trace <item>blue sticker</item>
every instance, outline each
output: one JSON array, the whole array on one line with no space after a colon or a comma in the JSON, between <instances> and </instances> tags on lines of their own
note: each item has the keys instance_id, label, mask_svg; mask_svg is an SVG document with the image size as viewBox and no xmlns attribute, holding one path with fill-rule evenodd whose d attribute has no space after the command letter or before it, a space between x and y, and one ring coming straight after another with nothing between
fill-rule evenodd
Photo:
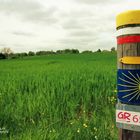
<instances>
[{"instance_id":1,"label":"blue sticker","mask_svg":"<svg viewBox=\"0 0 140 140\"><path fill-rule=\"evenodd\" d=\"M139 104L140 106L140 70L123 70L119 69L118 72L117 81L118 79L117 89L118 87L118 96L119 100L123 103L138 105Z\"/></svg>"}]
</instances>

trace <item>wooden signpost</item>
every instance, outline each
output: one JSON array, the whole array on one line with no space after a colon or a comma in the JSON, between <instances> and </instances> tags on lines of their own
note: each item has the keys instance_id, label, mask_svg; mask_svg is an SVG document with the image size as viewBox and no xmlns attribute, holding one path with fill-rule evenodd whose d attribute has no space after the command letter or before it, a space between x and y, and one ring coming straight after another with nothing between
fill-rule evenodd
<instances>
[{"instance_id":1,"label":"wooden signpost","mask_svg":"<svg viewBox=\"0 0 140 140\"><path fill-rule=\"evenodd\" d=\"M133 11L128 11L120 14L118 15L116 20L117 28L117 39L118 69L118 74L117 79L118 79L117 83L118 91L118 102L116 106L116 122L117 126L119 129L119 140L140 140L140 10L131 10Z\"/></svg>"}]
</instances>

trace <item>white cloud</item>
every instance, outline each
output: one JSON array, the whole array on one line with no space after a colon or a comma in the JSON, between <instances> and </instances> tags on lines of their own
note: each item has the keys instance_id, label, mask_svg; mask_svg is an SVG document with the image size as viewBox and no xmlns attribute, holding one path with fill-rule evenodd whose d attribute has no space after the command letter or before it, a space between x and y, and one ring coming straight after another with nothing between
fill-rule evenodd
<instances>
[{"instance_id":1,"label":"white cloud","mask_svg":"<svg viewBox=\"0 0 140 140\"><path fill-rule=\"evenodd\" d=\"M24 20L28 20L34 22L45 22L46 25L48 22L48 24L57 22L57 20L54 16L55 10L56 8L55 7L51 7L47 8L43 7L39 2L31 0L1 0L0 3L0 10L1 12L5 12L8 15L15 15L20 16L20 18Z\"/></svg>"},{"instance_id":2,"label":"white cloud","mask_svg":"<svg viewBox=\"0 0 140 140\"><path fill-rule=\"evenodd\" d=\"M111 0L106 1L102 0L55 0L4 0L0 0L0 32L1 36L0 43L0 48L9 47L15 51L27 51L31 50L35 51L40 50L54 50L68 48L77 48L80 50L84 50L91 49L89 50L105 49L109 49L113 46L116 45L114 33L115 33L115 19L117 14L123 11L130 9L139 9L140 1L136 0L131 1L131 0L117 1Z\"/></svg>"},{"instance_id":3,"label":"white cloud","mask_svg":"<svg viewBox=\"0 0 140 140\"><path fill-rule=\"evenodd\" d=\"M114 2L114 0L106 0L108 1L102 0L77 0L75 1L87 4L95 4L93 5L98 4L102 4L105 3L103 4L107 3Z\"/></svg>"}]
</instances>

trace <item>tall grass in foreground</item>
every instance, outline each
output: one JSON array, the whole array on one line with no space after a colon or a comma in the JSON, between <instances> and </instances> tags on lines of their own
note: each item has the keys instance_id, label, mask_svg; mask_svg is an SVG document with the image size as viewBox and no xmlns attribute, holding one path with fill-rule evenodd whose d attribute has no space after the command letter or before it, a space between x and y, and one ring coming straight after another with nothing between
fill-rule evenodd
<instances>
[{"instance_id":1,"label":"tall grass in foreground","mask_svg":"<svg viewBox=\"0 0 140 140\"><path fill-rule=\"evenodd\" d=\"M0 128L5 128L9 132L5 134L1 132L0 139L5 140L77 140L117 140L117 130L115 126L115 107L116 95L115 91L116 87L116 55L113 53L96 53L94 54L66 55L60 55L36 57L31 57L23 59L0 61Z\"/></svg>"}]
</instances>

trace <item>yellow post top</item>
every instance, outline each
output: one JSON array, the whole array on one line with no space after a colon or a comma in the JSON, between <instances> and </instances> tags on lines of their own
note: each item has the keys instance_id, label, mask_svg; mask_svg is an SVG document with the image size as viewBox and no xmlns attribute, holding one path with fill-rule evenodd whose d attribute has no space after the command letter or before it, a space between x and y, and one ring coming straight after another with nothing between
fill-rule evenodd
<instances>
[{"instance_id":1,"label":"yellow post top","mask_svg":"<svg viewBox=\"0 0 140 140\"><path fill-rule=\"evenodd\" d=\"M121 13L118 15L117 14L116 21L116 25L117 27L130 24L140 24L140 10L131 10L129 11L128 11Z\"/></svg>"}]
</instances>

